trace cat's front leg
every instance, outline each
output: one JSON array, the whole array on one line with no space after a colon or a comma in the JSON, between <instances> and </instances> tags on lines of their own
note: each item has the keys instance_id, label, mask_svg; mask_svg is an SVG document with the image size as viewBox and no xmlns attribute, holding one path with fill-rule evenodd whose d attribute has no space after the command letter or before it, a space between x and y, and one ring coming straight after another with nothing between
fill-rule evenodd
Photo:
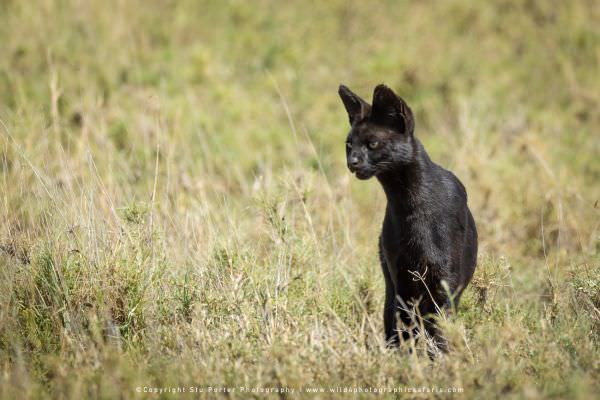
<instances>
[{"instance_id":1,"label":"cat's front leg","mask_svg":"<svg viewBox=\"0 0 600 400\"><path fill-rule=\"evenodd\" d=\"M391 278L386 259L384 255L382 243L380 237L379 248L380 261L383 275L384 275L386 289L383 315L383 319L386 343L386 347L396 347L399 345L399 341L397 327L396 308L397 310L396 296L394 284Z\"/></svg>"},{"instance_id":2,"label":"cat's front leg","mask_svg":"<svg viewBox=\"0 0 600 400\"><path fill-rule=\"evenodd\" d=\"M391 279L386 279L386 291L383 315L386 344L389 347L397 347L399 344L399 339L397 329L396 307L395 292Z\"/></svg>"},{"instance_id":3,"label":"cat's front leg","mask_svg":"<svg viewBox=\"0 0 600 400\"><path fill-rule=\"evenodd\" d=\"M379 260L381 264L381 271L385 280L385 302L383 308L383 325L385 333L386 347L397 347L401 344L398 338L398 325L396 315L397 304L396 299L396 290L388 266L384 251L382 238L380 235L379 240Z\"/></svg>"}]
</instances>

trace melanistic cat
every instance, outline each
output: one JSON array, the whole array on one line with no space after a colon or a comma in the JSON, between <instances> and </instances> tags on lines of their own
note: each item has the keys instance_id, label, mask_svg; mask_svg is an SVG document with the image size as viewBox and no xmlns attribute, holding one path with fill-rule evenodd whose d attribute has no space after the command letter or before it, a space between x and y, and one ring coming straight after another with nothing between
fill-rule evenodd
<instances>
[{"instance_id":1,"label":"melanistic cat","mask_svg":"<svg viewBox=\"0 0 600 400\"><path fill-rule=\"evenodd\" d=\"M475 223L467 204L466 189L455 175L433 162L418 139L414 135L414 116L408 105L385 85L378 85L373 92L372 106L341 84L339 94L348 113L351 128L346 141L347 167L360 179L368 179L374 176L380 181L387 198L387 205L379 242L380 258L386 285L385 307L383 315L386 339L389 345L396 346L400 343L398 331L405 341L418 331L421 323L441 350L446 350L446 342L436 326L433 316L457 306L461 294L471 279L476 266L477 252L477 233ZM402 329L397 329L397 315L403 324Z\"/></svg>"}]
</instances>

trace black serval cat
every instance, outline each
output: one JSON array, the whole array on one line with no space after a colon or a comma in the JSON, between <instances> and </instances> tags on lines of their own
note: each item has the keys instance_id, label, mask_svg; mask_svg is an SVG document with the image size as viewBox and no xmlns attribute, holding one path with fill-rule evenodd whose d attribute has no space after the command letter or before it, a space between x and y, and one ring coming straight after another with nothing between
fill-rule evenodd
<instances>
[{"instance_id":1,"label":"black serval cat","mask_svg":"<svg viewBox=\"0 0 600 400\"><path fill-rule=\"evenodd\" d=\"M380 181L387 198L387 205L379 242L380 258L386 285L385 305L383 314L386 340L391 347L400 343L398 331L405 341L423 326L438 348L443 351L447 350L446 342L435 323L435 315L457 306L461 294L471 279L476 266L477 252L477 234L474 220L468 207L465 187L454 174L433 162L418 139L414 135L414 119L410 107L387 86L379 85L374 89L372 106L341 84L339 94L348 113L351 127L346 142L347 166L359 179L364 180L374 176ZM403 328L397 329L397 315L402 322Z\"/></svg>"}]
</instances>

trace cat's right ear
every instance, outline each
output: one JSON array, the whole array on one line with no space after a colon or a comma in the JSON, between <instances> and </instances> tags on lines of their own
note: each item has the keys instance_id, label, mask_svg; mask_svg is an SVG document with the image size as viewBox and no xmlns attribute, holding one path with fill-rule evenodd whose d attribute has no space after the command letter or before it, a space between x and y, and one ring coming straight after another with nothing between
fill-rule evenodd
<instances>
[{"instance_id":1,"label":"cat's right ear","mask_svg":"<svg viewBox=\"0 0 600 400\"><path fill-rule=\"evenodd\" d=\"M344 85L339 85L338 93L345 107L348 114L350 125L353 125L364 118L370 113L371 107L367 102L357 95Z\"/></svg>"}]
</instances>

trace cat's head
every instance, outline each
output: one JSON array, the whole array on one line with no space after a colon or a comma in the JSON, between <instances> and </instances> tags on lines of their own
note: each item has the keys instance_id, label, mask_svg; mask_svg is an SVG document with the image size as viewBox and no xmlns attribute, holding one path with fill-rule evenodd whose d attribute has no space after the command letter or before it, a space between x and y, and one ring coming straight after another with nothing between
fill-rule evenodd
<instances>
[{"instance_id":1,"label":"cat's head","mask_svg":"<svg viewBox=\"0 0 600 400\"><path fill-rule=\"evenodd\" d=\"M346 141L346 154L348 168L360 179L367 179L410 163L415 159L414 120L412 112L408 105L387 86L380 84L374 89L372 105L369 104L345 86L341 84L338 91L349 117L351 128Z\"/></svg>"}]
</instances>

